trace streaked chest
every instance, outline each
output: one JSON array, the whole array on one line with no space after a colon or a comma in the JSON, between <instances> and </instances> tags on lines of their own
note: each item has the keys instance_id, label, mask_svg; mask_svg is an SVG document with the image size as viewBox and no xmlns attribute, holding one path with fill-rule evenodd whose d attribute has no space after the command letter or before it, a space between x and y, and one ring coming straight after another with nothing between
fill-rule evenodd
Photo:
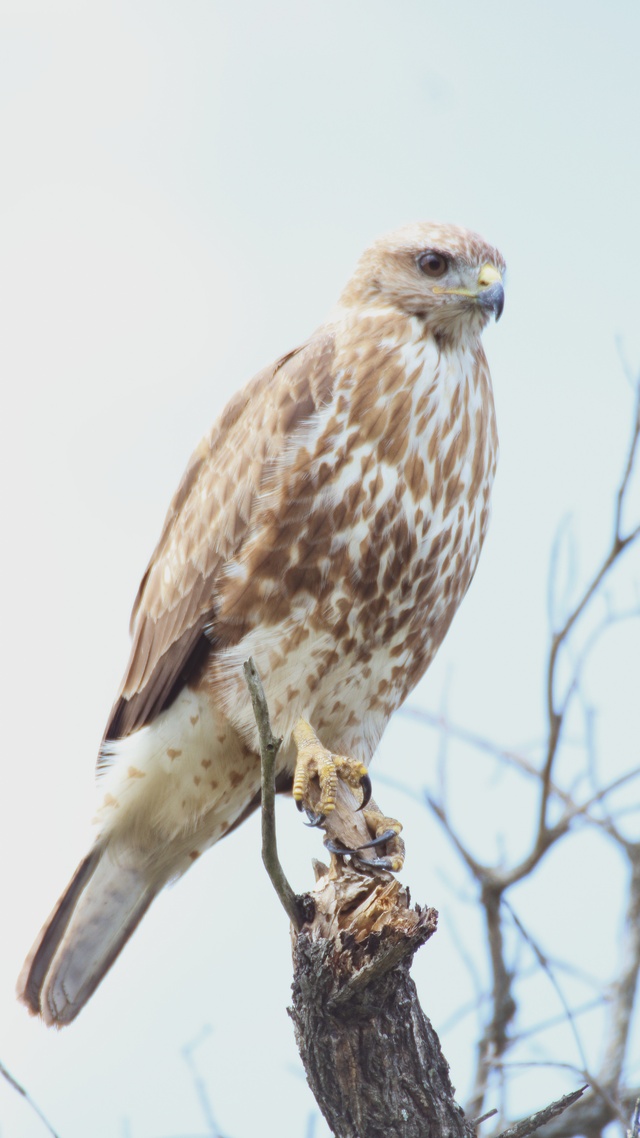
<instances>
[{"instance_id":1,"label":"streaked chest","mask_svg":"<svg viewBox=\"0 0 640 1138\"><path fill-rule=\"evenodd\" d=\"M333 533L330 553L335 565L342 564L341 571L367 599L409 591L414 598L416 584L426 576L446 572L454 560L459 574L470 561L474 566L488 524L490 494L497 458L497 437L491 382L482 351L441 352L432 340L411 340L392 346L382 345L378 366L338 393L336 408L340 428L335 432L333 478L327 479L323 509L333 511Z\"/></svg>"}]
</instances>

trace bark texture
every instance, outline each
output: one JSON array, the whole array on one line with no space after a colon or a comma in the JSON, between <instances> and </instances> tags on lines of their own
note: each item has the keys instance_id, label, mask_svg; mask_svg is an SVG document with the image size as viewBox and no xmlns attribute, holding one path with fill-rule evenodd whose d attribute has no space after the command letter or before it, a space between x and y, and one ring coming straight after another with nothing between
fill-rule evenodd
<instances>
[{"instance_id":1,"label":"bark texture","mask_svg":"<svg viewBox=\"0 0 640 1138\"><path fill-rule=\"evenodd\" d=\"M313 895L295 896L287 880L278 857L274 808L274 764L280 741L273 737L264 691L253 660L244 667L261 740L263 860L275 889L291 921L294 967L292 1016L298 1046L312 1092L336 1138L473 1138L478 1122L468 1121L456 1101L437 1035L420 1007L409 969L415 952L437 930L436 910L411 906L409 891L377 861L380 847L353 849L370 840L367 823L351 790L343 783L338 783L335 808L323 821L327 841L346 850L344 856L332 856L330 868L315 861L316 885ZM526 1138L580 1097L583 1087L507 1131L500 1138ZM319 786L310 785L312 815L318 812ZM394 857L405 847L394 837Z\"/></svg>"},{"instance_id":2,"label":"bark texture","mask_svg":"<svg viewBox=\"0 0 640 1138\"><path fill-rule=\"evenodd\" d=\"M293 1019L297 1043L312 1092L336 1138L467 1138L475 1132L455 1100L447 1063L441 1051L438 1037L420 1007L409 969L415 951L436 931L437 915L433 909L411 908L408 890L385 871L364 875L333 858L330 870L316 862L315 916L294 938Z\"/></svg>"}]
</instances>

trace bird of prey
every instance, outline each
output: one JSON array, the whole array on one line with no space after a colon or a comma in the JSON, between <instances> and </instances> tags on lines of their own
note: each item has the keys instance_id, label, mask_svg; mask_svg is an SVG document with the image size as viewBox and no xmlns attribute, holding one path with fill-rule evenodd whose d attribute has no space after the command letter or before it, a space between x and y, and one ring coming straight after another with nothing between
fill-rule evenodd
<instances>
[{"instance_id":1,"label":"bird of prey","mask_svg":"<svg viewBox=\"0 0 640 1138\"><path fill-rule=\"evenodd\" d=\"M420 222L394 231L366 249L328 320L303 344L260 372L230 403L195 452L175 496L133 605L131 658L107 725L98 763L97 837L35 943L19 981L19 997L49 1024L68 1024L86 1003L158 892L259 805L260 765L257 733L242 664L252 656L263 680L276 733L284 738L278 755L277 788L288 791L320 821L335 805L337 779L369 795L367 767L390 717L423 675L444 637L473 576L486 532L498 449L491 380L480 336L491 315L502 314L504 262L499 252L476 234L453 225ZM397 870L402 861L401 827L374 808L365 814L372 840L382 843L378 863ZM320 788L312 806L308 788L317 778Z\"/></svg>"}]
</instances>

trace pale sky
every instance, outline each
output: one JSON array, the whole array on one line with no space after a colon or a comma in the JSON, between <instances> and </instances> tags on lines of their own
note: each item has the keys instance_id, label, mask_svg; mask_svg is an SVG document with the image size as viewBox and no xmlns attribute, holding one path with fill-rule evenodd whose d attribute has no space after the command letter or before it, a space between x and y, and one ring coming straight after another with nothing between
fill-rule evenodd
<instances>
[{"instance_id":1,"label":"pale sky","mask_svg":"<svg viewBox=\"0 0 640 1138\"><path fill-rule=\"evenodd\" d=\"M509 265L504 317L484 338L493 376L501 443L492 526L475 581L436 662L410 702L436 711L444 698L454 720L506 744L526 744L542 733L547 568L551 543L563 517L573 516L578 582L585 581L609 538L612 492L623 461L631 406L616 339L633 369L640 367L639 80L640 11L635 3L385 0L100 3L0 2L0 360L5 404L0 423L4 526L2 585L4 759L0 800L0 857L4 911L0 952L0 1059L34 1096L62 1138L165 1138L207 1132L182 1049L212 1026L195 1055L227 1138L303 1138L313 1102L304 1082L286 1010L291 972L287 921L262 872L256 817L215 849L157 901L80 1019L62 1033L47 1031L14 1003L13 988L23 957L90 840L94 758L128 651L128 618L135 591L188 455L231 394L259 368L296 345L327 315L362 249L381 232L413 219L442 219L475 228L501 249ZM442 910L442 929L417 958L415 969L424 1007L438 1029L473 991L451 929L474 947L480 939L468 882L433 819L419 803L385 787L384 808L404 821L409 854L403 876L416 899ZM580 922L590 924L579 964L587 970L613 966L622 878L615 854L593 850L586 835L519 893L520 913L554 953ZM585 681L601 710L597 735L611 776L638 762L638 623L607 638ZM451 755L450 792L457 822L487 857L519 849L530 827L508 778L491 783L476 755ZM386 735L371 772L416 787L434 783L438 738L400 717ZM309 888L321 841L286 800L279 807L281 853L294 888ZM21 1099L0 1080L1 1138L39 1138L45 1131ZM468 1019L442 1040L461 1099L466 1095L473 1061L473 1023ZM538 1108L567 1084L540 1073L523 1079L515 1111ZM629 554L615 586L615 604L637 603L640 557Z\"/></svg>"}]
</instances>

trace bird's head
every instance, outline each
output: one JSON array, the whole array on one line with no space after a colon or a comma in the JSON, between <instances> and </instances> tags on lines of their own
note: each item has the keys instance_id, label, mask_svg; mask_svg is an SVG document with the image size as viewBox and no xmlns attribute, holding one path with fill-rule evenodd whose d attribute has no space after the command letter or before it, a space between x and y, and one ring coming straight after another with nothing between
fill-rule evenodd
<instances>
[{"instance_id":1,"label":"bird's head","mask_svg":"<svg viewBox=\"0 0 640 1138\"><path fill-rule=\"evenodd\" d=\"M393 306L406 315L424 319L426 331L437 337L455 341L478 334L487 323L492 313L499 319L504 305L503 279L505 263L500 253L477 234L454 225L431 223L417 223L394 231L379 239L365 251L341 298L343 305L359 304Z\"/></svg>"}]
</instances>

